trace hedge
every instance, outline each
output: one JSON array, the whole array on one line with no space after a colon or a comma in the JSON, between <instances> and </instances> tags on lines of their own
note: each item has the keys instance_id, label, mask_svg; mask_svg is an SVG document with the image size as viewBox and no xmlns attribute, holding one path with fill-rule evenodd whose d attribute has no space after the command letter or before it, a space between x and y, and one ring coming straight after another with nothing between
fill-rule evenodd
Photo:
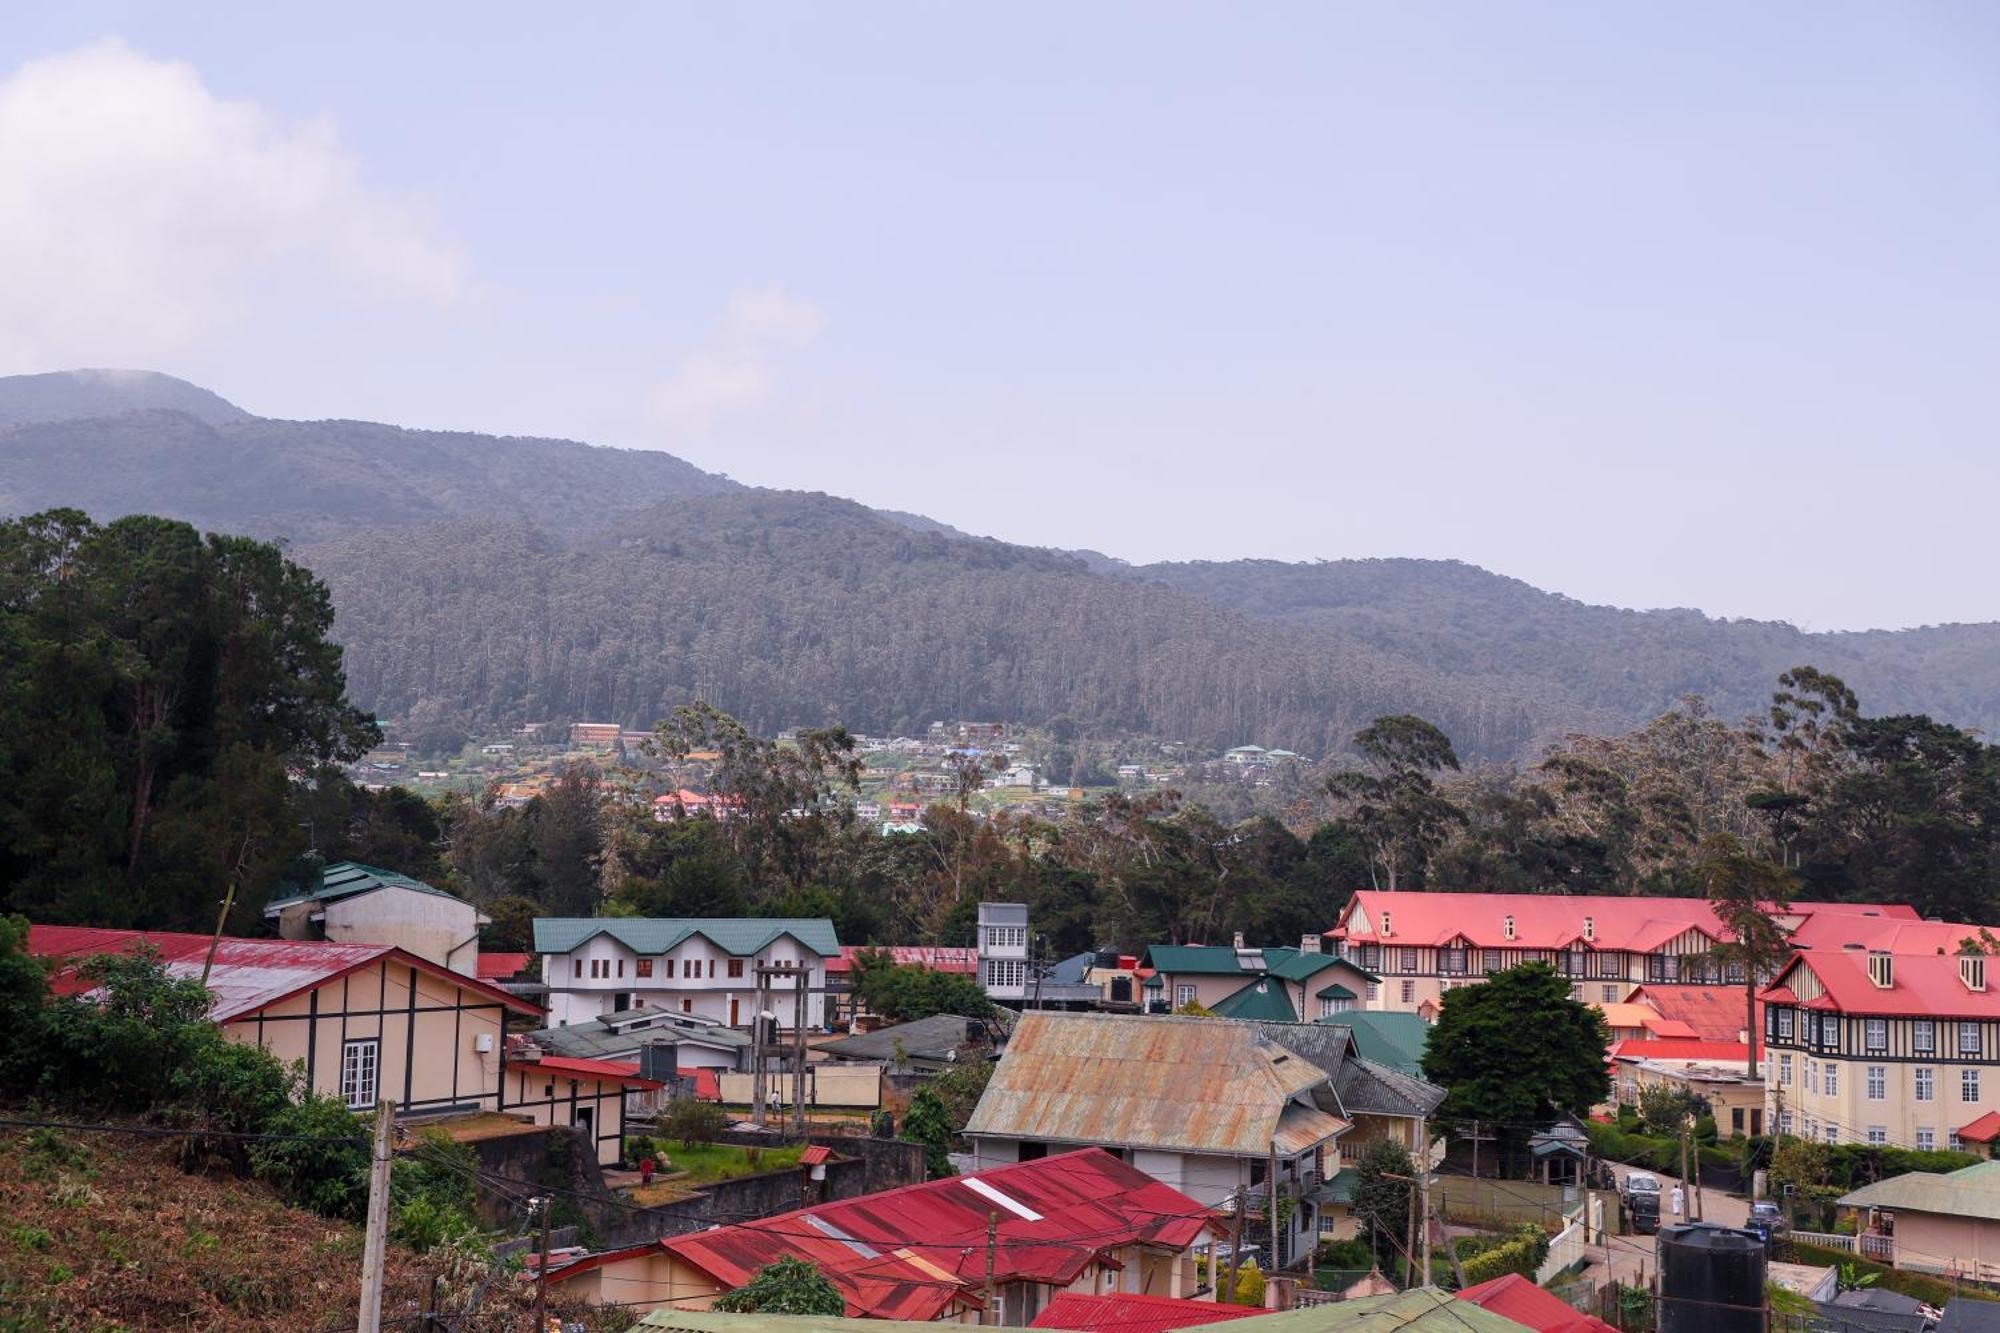
<instances>
[{"instance_id":1,"label":"hedge","mask_svg":"<svg viewBox=\"0 0 2000 1333\"><path fill-rule=\"evenodd\" d=\"M1955 1295L1988 1301L2000 1301L2000 1294L1968 1284L1954 1284L1951 1280L1889 1267L1840 1250L1794 1241L1791 1247L1794 1261L1819 1266L1833 1266L1876 1274L1876 1286L1905 1295L1941 1310Z\"/></svg>"},{"instance_id":2,"label":"hedge","mask_svg":"<svg viewBox=\"0 0 2000 1333\"><path fill-rule=\"evenodd\" d=\"M1515 1233L1513 1238L1492 1246L1462 1261L1460 1265L1466 1286L1471 1286L1511 1273L1517 1273L1532 1280L1548 1254L1549 1238L1540 1227L1525 1223Z\"/></svg>"}]
</instances>

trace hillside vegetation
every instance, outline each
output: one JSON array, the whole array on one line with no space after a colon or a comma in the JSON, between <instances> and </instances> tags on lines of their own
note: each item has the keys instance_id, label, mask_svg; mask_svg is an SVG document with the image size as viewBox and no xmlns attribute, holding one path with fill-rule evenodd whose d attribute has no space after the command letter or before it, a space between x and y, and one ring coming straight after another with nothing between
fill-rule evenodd
<instances>
[{"instance_id":1,"label":"hillside vegetation","mask_svg":"<svg viewBox=\"0 0 2000 1333\"><path fill-rule=\"evenodd\" d=\"M767 730L840 718L870 730L906 730L942 716L980 716L1041 726L1062 719L1083 732L1137 732L1214 747L1250 742L1324 755L1373 715L1412 711L1439 722L1468 757L1528 759L1571 732L1630 728L1695 693L1728 718L1755 709L1777 672L1806 661L1838 673L1885 710L1919 712L1989 732L2000 727L2000 625L1980 624L1897 632L1806 634L1786 624L1716 620L1691 610L1636 612L1586 605L1462 563L1389 559L1292 564L1264 561L1128 566L1092 552L1050 552L970 536L918 515L883 512L823 496L749 489L663 453L605 449L564 441L411 430L357 421L292 422L254 417L195 385L129 371L0 378L0 515L71 504L103 519L141 511L288 542L334 590L356 701L389 719L445 719L471 732L528 720L594 719L646 726L680 701L703 696Z\"/></svg>"}]
</instances>

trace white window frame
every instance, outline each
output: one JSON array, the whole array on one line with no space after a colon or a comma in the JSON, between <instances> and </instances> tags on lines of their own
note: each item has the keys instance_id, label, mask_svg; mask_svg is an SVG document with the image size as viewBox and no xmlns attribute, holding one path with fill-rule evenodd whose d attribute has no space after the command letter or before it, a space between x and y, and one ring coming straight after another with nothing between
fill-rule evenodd
<instances>
[{"instance_id":1,"label":"white window frame","mask_svg":"<svg viewBox=\"0 0 2000 1333\"><path fill-rule=\"evenodd\" d=\"M1776 1035L1783 1040L1791 1040L1794 1034L1794 1015L1792 1010L1788 1008L1780 1008L1775 1011L1776 1015Z\"/></svg>"},{"instance_id":2,"label":"white window frame","mask_svg":"<svg viewBox=\"0 0 2000 1333\"><path fill-rule=\"evenodd\" d=\"M1961 1073L1961 1100L1975 1104L1980 1100L1981 1090L1980 1070L1976 1067L1963 1069Z\"/></svg>"},{"instance_id":3,"label":"white window frame","mask_svg":"<svg viewBox=\"0 0 2000 1333\"><path fill-rule=\"evenodd\" d=\"M1791 1086L1793 1079L1793 1061L1790 1053L1782 1053L1778 1056L1779 1064L1779 1072L1778 1083L1782 1086Z\"/></svg>"},{"instance_id":4,"label":"white window frame","mask_svg":"<svg viewBox=\"0 0 2000 1333\"><path fill-rule=\"evenodd\" d=\"M1839 1019L1834 1015L1829 1014L1821 1016L1820 1037L1822 1045L1838 1047L1840 1040L1840 1028Z\"/></svg>"},{"instance_id":5,"label":"white window frame","mask_svg":"<svg viewBox=\"0 0 2000 1333\"><path fill-rule=\"evenodd\" d=\"M1980 1023L1976 1021L1960 1021L1958 1046L1960 1054L1978 1054L1981 1049L1981 1038Z\"/></svg>"},{"instance_id":6,"label":"white window frame","mask_svg":"<svg viewBox=\"0 0 2000 1333\"><path fill-rule=\"evenodd\" d=\"M1882 1053L1888 1050L1887 1019L1871 1018L1864 1021L1864 1048L1867 1053Z\"/></svg>"},{"instance_id":7,"label":"white window frame","mask_svg":"<svg viewBox=\"0 0 2000 1333\"><path fill-rule=\"evenodd\" d=\"M350 1111L375 1110L380 1098L380 1055L381 1041L379 1037L348 1039L342 1043L339 1096Z\"/></svg>"},{"instance_id":8,"label":"white window frame","mask_svg":"<svg viewBox=\"0 0 2000 1333\"><path fill-rule=\"evenodd\" d=\"M1917 1128L1915 1135L1915 1145L1918 1151L1931 1151L1935 1149L1935 1131L1927 1127Z\"/></svg>"},{"instance_id":9,"label":"white window frame","mask_svg":"<svg viewBox=\"0 0 2000 1333\"><path fill-rule=\"evenodd\" d=\"M1866 1065L1865 1070L1864 1095L1867 1101L1886 1101L1886 1065Z\"/></svg>"},{"instance_id":10,"label":"white window frame","mask_svg":"<svg viewBox=\"0 0 2000 1333\"><path fill-rule=\"evenodd\" d=\"M1877 1125L1872 1125L1867 1128L1866 1135L1866 1142L1872 1146L1887 1146L1887 1131L1885 1126Z\"/></svg>"},{"instance_id":11,"label":"white window frame","mask_svg":"<svg viewBox=\"0 0 2000 1333\"><path fill-rule=\"evenodd\" d=\"M1930 1102L1935 1100L1935 1071L1933 1067L1925 1066L1918 1066L1913 1069L1913 1099L1919 1102Z\"/></svg>"},{"instance_id":12,"label":"white window frame","mask_svg":"<svg viewBox=\"0 0 2000 1333\"><path fill-rule=\"evenodd\" d=\"M1197 986L1187 983L1178 983L1175 989L1175 1008L1181 1008L1196 1002L1197 994Z\"/></svg>"},{"instance_id":13,"label":"white window frame","mask_svg":"<svg viewBox=\"0 0 2000 1333\"><path fill-rule=\"evenodd\" d=\"M1833 1096L1838 1094L1838 1079L1839 1067L1837 1063L1827 1062L1822 1067L1824 1090L1825 1096Z\"/></svg>"},{"instance_id":14,"label":"white window frame","mask_svg":"<svg viewBox=\"0 0 2000 1333\"><path fill-rule=\"evenodd\" d=\"M1934 1053L1936 1048L1936 1033L1934 1020L1920 1019L1913 1021L1912 1034L1912 1048L1914 1052L1925 1054Z\"/></svg>"},{"instance_id":15,"label":"white window frame","mask_svg":"<svg viewBox=\"0 0 2000 1333\"><path fill-rule=\"evenodd\" d=\"M1839 1141L1839 1132L1837 1123L1828 1122L1823 1127L1824 1142L1830 1145L1837 1145Z\"/></svg>"}]
</instances>

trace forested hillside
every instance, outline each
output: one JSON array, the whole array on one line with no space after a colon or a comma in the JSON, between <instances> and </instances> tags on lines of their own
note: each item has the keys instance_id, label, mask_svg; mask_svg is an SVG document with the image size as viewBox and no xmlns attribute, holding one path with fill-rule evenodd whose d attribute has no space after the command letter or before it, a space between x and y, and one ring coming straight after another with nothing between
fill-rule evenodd
<instances>
[{"instance_id":1,"label":"forested hillside","mask_svg":"<svg viewBox=\"0 0 2000 1333\"><path fill-rule=\"evenodd\" d=\"M0 517L70 504L103 519L140 511L288 542L333 587L355 700L386 718L478 730L526 720L601 719L646 726L677 702L704 696L766 730L837 717L868 730L905 731L941 717L984 716L1038 725L1065 718L1086 733L1136 732L1213 747L1248 741L1323 755L1380 713L1413 711L1440 722L1468 757L1531 758L1571 731L1607 732L1638 724L1692 693L1732 719L1758 707L1777 672L1806 661L1839 673L1879 707L2000 731L2000 625L1982 624L1899 632L1809 635L1784 624L1714 620L1694 611L1637 612L1585 605L1464 564L1386 559L1288 565L1270 561L1130 566L1089 551L1051 553L968 536L932 520L813 495L750 490L664 453L611 450L564 441L417 431L358 421L292 422L253 417L201 387L135 371L0 378Z\"/></svg>"}]
</instances>

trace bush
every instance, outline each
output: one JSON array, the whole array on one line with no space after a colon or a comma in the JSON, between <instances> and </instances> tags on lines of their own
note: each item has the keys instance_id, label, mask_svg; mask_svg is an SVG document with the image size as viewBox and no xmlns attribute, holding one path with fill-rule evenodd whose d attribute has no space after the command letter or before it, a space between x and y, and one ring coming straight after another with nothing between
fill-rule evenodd
<instances>
[{"instance_id":1,"label":"bush","mask_svg":"<svg viewBox=\"0 0 2000 1333\"><path fill-rule=\"evenodd\" d=\"M1374 1263L1374 1255L1366 1242L1357 1237L1352 1239L1323 1243L1316 1260L1318 1266L1334 1269L1349 1270L1366 1270Z\"/></svg>"},{"instance_id":2,"label":"bush","mask_svg":"<svg viewBox=\"0 0 2000 1333\"><path fill-rule=\"evenodd\" d=\"M1261 1308L1265 1302L1266 1288L1265 1277L1253 1260L1239 1269L1231 1303L1238 1306Z\"/></svg>"},{"instance_id":3,"label":"bush","mask_svg":"<svg viewBox=\"0 0 2000 1333\"><path fill-rule=\"evenodd\" d=\"M845 1303L837 1288L811 1262L784 1257L759 1270L749 1283L718 1298L713 1305L714 1310L730 1313L762 1313L837 1317L845 1313Z\"/></svg>"},{"instance_id":4,"label":"bush","mask_svg":"<svg viewBox=\"0 0 2000 1333\"><path fill-rule=\"evenodd\" d=\"M1517 1273L1532 1280L1536 1272L1547 1257L1550 1239L1540 1227L1532 1224L1524 1224L1515 1230L1511 1238L1495 1244L1461 1263L1465 1284L1471 1286L1511 1273Z\"/></svg>"},{"instance_id":5,"label":"bush","mask_svg":"<svg viewBox=\"0 0 2000 1333\"><path fill-rule=\"evenodd\" d=\"M391 1173L392 1236L422 1254L443 1243L477 1236L475 1175L479 1168L478 1156L469 1146L456 1142L439 1129L424 1132L414 1154L395 1160Z\"/></svg>"},{"instance_id":6,"label":"bush","mask_svg":"<svg viewBox=\"0 0 2000 1333\"><path fill-rule=\"evenodd\" d=\"M719 1105L690 1098L681 1098L673 1100L660 1118L660 1126L669 1138L689 1147L714 1143L727 1126L727 1116Z\"/></svg>"},{"instance_id":7,"label":"bush","mask_svg":"<svg viewBox=\"0 0 2000 1333\"><path fill-rule=\"evenodd\" d=\"M365 1211L371 1149L366 1125L337 1098L307 1093L296 1103L281 1109L265 1126L266 1133L300 1136L308 1142L295 1139L258 1143L251 1154L255 1172L291 1202L331 1218L358 1219Z\"/></svg>"},{"instance_id":8,"label":"bush","mask_svg":"<svg viewBox=\"0 0 2000 1333\"><path fill-rule=\"evenodd\" d=\"M1989 1301L2000 1300L2000 1295L1969 1285L1954 1286L1952 1281L1884 1266L1837 1250L1794 1241L1793 1248L1795 1261L1820 1266L1832 1266L1853 1270L1858 1275L1875 1275L1875 1285L1910 1297L1940 1309L1955 1296Z\"/></svg>"}]
</instances>

